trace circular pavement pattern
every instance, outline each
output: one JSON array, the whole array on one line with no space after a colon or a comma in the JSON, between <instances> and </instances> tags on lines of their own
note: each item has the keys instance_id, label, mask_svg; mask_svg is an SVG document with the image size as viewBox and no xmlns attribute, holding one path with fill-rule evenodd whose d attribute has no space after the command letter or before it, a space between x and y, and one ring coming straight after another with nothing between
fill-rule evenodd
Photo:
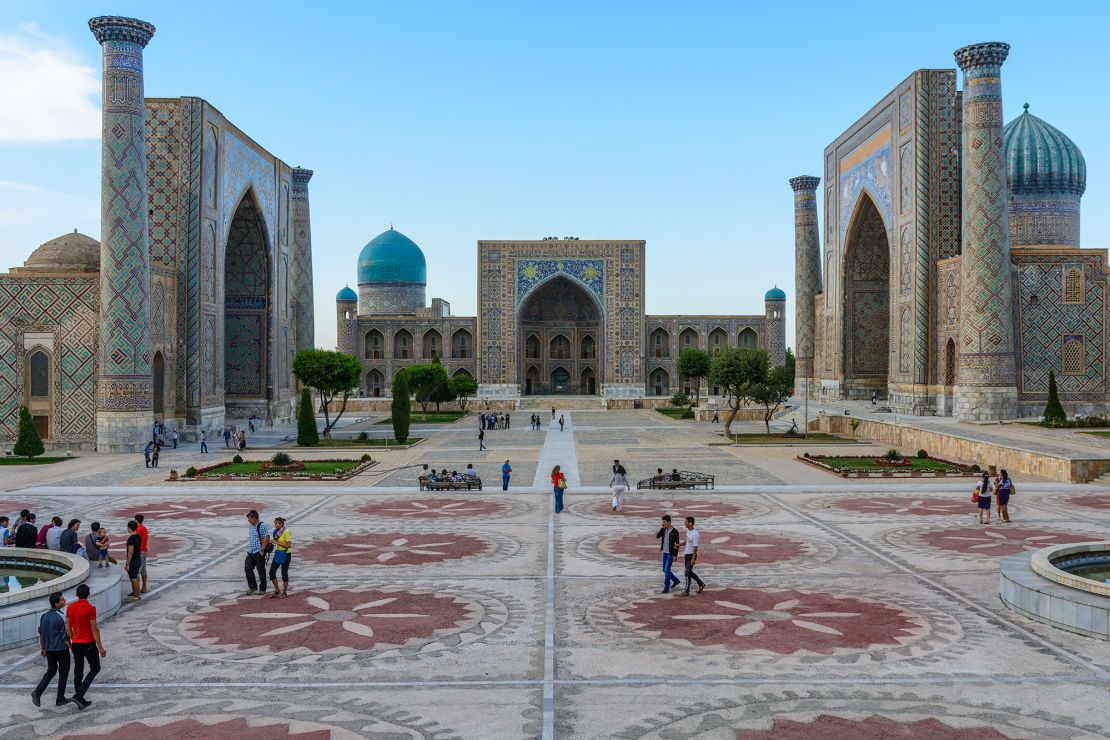
<instances>
[{"instance_id":1,"label":"circular pavement pattern","mask_svg":"<svg viewBox=\"0 0 1110 740\"><path fill-rule=\"evenodd\" d=\"M684 516L694 516L697 521L717 516L731 516L747 510L743 505L709 500L661 498L657 499L626 496L621 511L613 511L610 498L606 497L604 501L595 503L588 508L591 513L615 516L640 517L658 519L664 514L669 514L674 518L675 524L680 524Z\"/></svg>"},{"instance_id":2,"label":"circular pavement pattern","mask_svg":"<svg viewBox=\"0 0 1110 740\"><path fill-rule=\"evenodd\" d=\"M365 534L358 534L313 542L298 549L297 555L311 562L341 565L379 566L421 565L459 559L493 551L496 545L486 539L470 535L435 532L429 533L378 532Z\"/></svg>"},{"instance_id":3,"label":"circular pavement pattern","mask_svg":"<svg viewBox=\"0 0 1110 740\"><path fill-rule=\"evenodd\" d=\"M875 715L860 719L850 719L828 714L822 714L811 720L798 720L777 717L772 720L772 727L768 730L755 730L737 729L735 734L736 740L811 740L815 738L856 738L860 740L881 740L887 738L911 738L915 740L1007 740L1008 736L999 732L992 727L953 727L935 718L901 721Z\"/></svg>"},{"instance_id":4,"label":"circular pavement pattern","mask_svg":"<svg viewBox=\"0 0 1110 740\"><path fill-rule=\"evenodd\" d=\"M367 515L410 520L418 520L436 518L452 518L483 517L502 514L510 510L510 506L506 503L484 499L458 499L432 498L408 500L404 499L381 501L359 507L357 511Z\"/></svg>"},{"instance_id":5,"label":"circular pavement pattern","mask_svg":"<svg viewBox=\"0 0 1110 740\"><path fill-rule=\"evenodd\" d=\"M152 558L160 556L168 556L183 552L189 549L190 545L189 541L177 536L158 533L148 535L148 555ZM110 538L109 553L118 560L122 562L126 557L126 536L119 535Z\"/></svg>"},{"instance_id":6,"label":"circular pavement pattern","mask_svg":"<svg viewBox=\"0 0 1110 740\"><path fill-rule=\"evenodd\" d=\"M132 721L124 724L93 726L78 733L63 736L62 740L85 740L90 737L109 737L113 740L177 740L181 738L203 738L207 740L277 740L281 738L295 738L299 740L354 740L362 736L331 726L321 725L314 722L251 718L219 716L207 716L200 719L191 718L174 720L160 725L157 720Z\"/></svg>"},{"instance_id":7,"label":"circular pavement pattern","mask_svg":"<svg viewBox=\"0 0 1110 740\"><path fill-rule=\"evenodd\" d=\"M703 561L708 564L763 564L790 560L800 557L810 549L802 542L778 536L739 531L702 531L699 552L699 563ZM601 544L602 549L614 554L651 562L659 561L661 556L659 540L650 535L635 534L608 539ZM677 570L681 570L680 562Z\"/></svg>"},{"instance_id":8,"label":"circular pavement pattern","mask_svg":"<svg viewBox=\"0 0 1110 740\"><path fill-rule=\"evenodd\" d=\"M239 649L263 648L276 652L300 648L317 653L337 648L347 648L358 651L401 646L430 641L438 635L460 630L475 620L478 608L453 596L416 592L372 590L337 590L293 593L284 599L261 598L232 600L190 618L189 628L195 637L216 646L234 645Z\"/></svg>"},{"instance_id":9,"label":"circular pavement pattern","mask_svg":"<svg viewBox=\"0 0 1110 740\"><path fill-rule=\"evenodd\" d=\"M1052 545L1091 541L1096 537L1038 528L1014 528L1005 525L988 527L968 527L956 529L945 529L926 532L920 535L921 541L932 548L960 553L993 556L1005 556L1025 551L1031 551Z\"/></svg>"},{"instance_id":10,"label":"circular pavement pattern","mask_svg":"<svg viewBox=\"0 0 1110 740\"><path fill-rule=\"evenodd\" d=\"M695 645L721 647L736 651L767 651L785 655L805 651L827 655L837 648L866 649L872 646L901 646L900 638L910 637L919 631L917 622L901 609L874 601L825 593L787 590L726 588L712 590L695 597L684 598L667 595L641 599L619 609L617 615L629 628L654 634L663 639L681 640Z\"/></svg>"},{"instance_id":11,"label":"circular pavement pattern","mask_svg":"<svg viewBox=\"0 0 1110 740\"><path fill-rule=\"evenodd\" d=\"M922 516L943 516L966 515L974 512L974 507L968 501L937 497L886 496L880 495L836 499L830 503L829 507L861 514L878 515Z\"/></svg>"},{"instance_id":12,"label":"circular pavement pattern","mask_svg":"<svg viewBox=\"0 0 1110 740\"><path fill-rule=\"evenodd\" d=\"M1071 496L1065 500L1069 504L1086 508L1099 509L1110 509L1110 494L1089 494L1083 495Z\"/></svg>"},{"instance_id":13,"label":"circular pavement pattern","mask_svg":"<svg viewBox=\"0 0 1110 740\"><path fill-rule=\"evenodd\" d=\"M228 517L242 517L252 509L263 512L267 505L259 502L215 500L183 500L152 503L141 502L114 512L115 516L129 518L137 512L142 512L148 519L169 520L181 520L185 519L206 520Z\"/></svg>"}]
</instances>

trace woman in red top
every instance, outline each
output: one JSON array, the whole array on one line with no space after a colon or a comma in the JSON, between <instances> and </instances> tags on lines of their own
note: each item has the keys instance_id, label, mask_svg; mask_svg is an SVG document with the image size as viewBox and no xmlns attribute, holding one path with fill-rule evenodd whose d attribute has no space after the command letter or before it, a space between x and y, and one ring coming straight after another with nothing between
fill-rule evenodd
<instances>
[{"instance_id":1,"label":"woman in red top","mask_svg":"<svg viewBox=\"0 0 1110 740\"><path fill-rule=\"evenodd\" d=\"M555 499L554 510L556 514L563 510L563 494L566 488L567 484L565 476L561 471L560 465L556 465L552 470L551 477Z\"/></svg>"}]
</instances>

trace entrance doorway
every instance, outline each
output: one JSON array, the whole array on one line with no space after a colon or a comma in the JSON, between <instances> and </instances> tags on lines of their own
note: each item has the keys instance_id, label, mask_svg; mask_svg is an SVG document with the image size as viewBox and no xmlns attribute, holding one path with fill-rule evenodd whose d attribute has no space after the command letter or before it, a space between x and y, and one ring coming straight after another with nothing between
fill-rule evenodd
<instances>
[{"instance_id":1,"label":"entrance doorway","mask_svg":"<svg viewBox=\"0 0 1110 740\"><path fill-rule=\"evenodd\" d=\"M868 195L863 193L846 240L843 317L844 395L849 398L870 398L873 392L883 399L887 397L890 345L890 260L887 230L879 211Z\"/></svg>"},{"instance_id":2,"label":"entrance doorway","mask_svg":"<svg viewBox=\"0 0 1110 740\"><path fill-rule=\"evenodd\" d=\"M556 275L534 289L525 299L518 314L520 323L517 337L523 338L519 365L522 369L520 380L524 395L561 394L596 394L603 379L598 377L605 348L601 325L601 309L594 296L580 284L565 275Z\"/></svg>"},{"instance_id":3,"label":"entrance doorway","mask_svg":"<svg viewBox=\"0 0 1110 740\"><path fill-rule=\"evenodd\" d=\"M224 278L224 356L225 404L229 416L241 418L252 416L266 417L270 366L270 268L268 240L261 214L252 191L248 191L240 202L230 225L227 239Z\"/></svg>"}]
</instances>

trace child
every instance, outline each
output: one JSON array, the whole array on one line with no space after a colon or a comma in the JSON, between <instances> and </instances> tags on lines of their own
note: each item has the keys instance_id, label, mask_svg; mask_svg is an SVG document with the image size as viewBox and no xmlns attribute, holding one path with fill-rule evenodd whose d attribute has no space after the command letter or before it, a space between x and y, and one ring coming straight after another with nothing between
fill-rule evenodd
<instances>
[{"instance_id":1,"label":"child","mask_svg":"<svg viewBox=\"0 0 1110 740\"><path fill-rule=\"evenodd\" d=\"M101 527L98 531L95 544L99 552L98 568L103 567L110 567L109 555L108 552L110 543L110 539L105 528Z\"/></svg>"},{"instance_id":2,"label":"child","mask_svg":"<svg viewBox=\"0 0 1110 740\"><path fill-rule=\"evenodd\" d=\"M978 520L980 524L984 524L984 513L986 526L990 526L990 521L992 502L992 493L990 480L988 473L983 473L981 480L976 489L975 498L978 508Z\"/></svg>"}]
</instances>

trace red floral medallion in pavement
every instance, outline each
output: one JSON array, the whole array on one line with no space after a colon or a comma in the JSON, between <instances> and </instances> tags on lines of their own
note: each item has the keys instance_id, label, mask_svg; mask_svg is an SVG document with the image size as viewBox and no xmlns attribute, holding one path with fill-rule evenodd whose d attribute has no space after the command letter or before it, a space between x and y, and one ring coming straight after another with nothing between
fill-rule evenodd
<instances>
[{"instance_id":1,"label":"red floral medallion in pavement","mask_svg":"<svg viewBox=\"0 0 1110 740\"><path fill-rule=\"evenodd\" d=\"M395 532L351 535L309 543L298 550L298 555L308 561L341 565L388 566L428 564L463 558L492 550L494 546L488 540L471 535L444 533L404 533Z\"/></svg>"},{"instance_id":2,"label":"red floral medallion in pavement","mask_svg":"<svg viewBox=\"0 0 1110 740\"><path fill-rule=\"evenodd\" d=\"M657 519L664 514L670 514L679 526L684 516L693 516L698 520L715 516L726 516L736 514L742 510L740 506L717 501L709 501L685 499L648 499L638 497L629 501L627 497L622 506L622 511L613 512L610 503L601 502L593 507L593 513L653 518Z\"/></svg>"},{"instance_id":3,"label":"red floral medallion in pavement","mask_svg":"<svg viewBox=\"0 0 1110 740\"><path fill-rule=\"evenodd\" d=\"M148 519L171 520L185 519L210 520L218 518L242 518L252 509L261 512L267 507L263 503L220 500L183 500L174 502L141 503L114 512L115 516L131 518L136 512L142 512Z\"/></svg>"},{"instance_id":4,"label":"red floral medallion in pavement","mask_svg":"<svg viewBox=\"0 0 1110 740\"><path fill-rule=\"evenodd\" d=\"M921 536L922 541L934 548L962 553L995 556L1004 556L1054 545L1088 541L1098 538L1091 536L1087 536L1049 530L1028 528L1014 528L1003 525L997 527L967 528L940 530L928 532Z\"/></svg>"},{"instance_id":5,"label":"red floral medallion in pavement","mask_svg":"<svg viewBox=\"0 0 1110 740\"><path fill-rule=\"evenodd\" d=\"M875 498L860 498L844 499L833 502L832 506L844 510L868 514L933 516L956 515L973 513L974 507L964 499L958 501L936 497L928 498L917 498L886 496Z\"/></svg>"},{"instance_id":6,"label":"red floral medallion in pavement","mask_svg":"<svg viewBox=\"0 0 1110 740\"><path fill-rule=\"evenodd\" d=\"M505 503L480 499L472 500L442 499L421 499L419 500L392 500L373 503L357 509L360 513L391 518L395 517L413 519L482 517L502 513L510 508Z\"/></svg>"},{"instance_id":7,"label":"red floral medallion in pavement","mask_svg":"<svg viewBox=\"0 0 1110 740\"><path fill-rule=\"evenodd\" d=\"M701 546L699 550L699 560L712 564L758 564L771 563L793 559L805 553L807 548L803 543L783 537L745 532L705 532L701 533ZM658 560L661 554L659 540L650 535L636 534L612 540L602 546L616 554L647 561ZM680 535L685 530L679 529Z\"/></svg>"},{"instance_id":8,"label":"red floral medallion in pavement","mask_svg":"<svg viewBox=\"0 0 1110 740\"><path fill-rule=\"evenodd\" d=\"M812 740L816 738L851 738L855 740L887 740L893 738L903 738L915 740L1007 740L1007 736L990 727L952 727L934 718L911 721L898 721L875 715L857 720L823 714L809 721L774 718L771 730L737 730L735 734L737 740Z\"/></svg>"}]
</instances>

